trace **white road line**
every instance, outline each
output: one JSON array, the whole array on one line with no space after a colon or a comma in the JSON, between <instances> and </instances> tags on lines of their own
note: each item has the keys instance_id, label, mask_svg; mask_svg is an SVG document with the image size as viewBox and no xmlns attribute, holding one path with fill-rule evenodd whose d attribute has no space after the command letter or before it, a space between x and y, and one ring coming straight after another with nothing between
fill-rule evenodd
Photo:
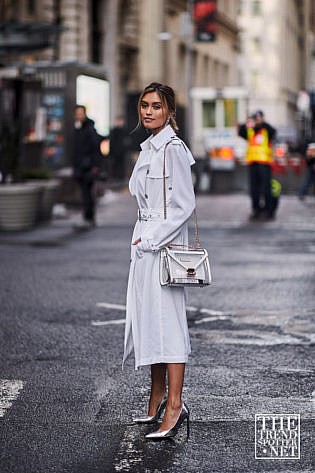
<instances>
[{"instance_id":1,"label":"white road line","mask_svg":"<svg viewBox=\"0 0 315 473\"><path fill-rule=\"evenodd\" d=\"M225 320L231 318L227 316L212 316L210 317L206 317L195 321L195 325L200 324L211 321L210 322L218 320Z\"/></svg>"},{"instance_id":2,"label":"white road line","mask_svg":"<svg viewBox=\"0 0 315 473\"><path fill-rule=\"evenodd\" d=\"M0 380L0 417L3 417L6 411L11 407L13 402L18 398L19 392L23 387L23 382L19 380Z\"/></svg>"},{"instance_id":3,"label":"white road line","mask_svg":"<svg viewBox=\"0 0 315 473\"><path fill-rule=\"evenodd\" d=\"M214 316L226 316L231 315L226 313L225 313L221 311L211 310L212 309L201 308L200 311L200 313L202 313Z\"/></svg>"},{"instance_id":4,"label":"white road line","mask_svg":"<svg viewBox=\"0 0 315 473\"><path fill-rule=\"evenodd\" d=\"M204 308L200 308L193 306L187 306L187 310L192 312L199 311L199 312L217 316L218 315L223 315L225 314L221 311L217 311L209 309ZM126 310L126 305L109 303L103 302L99 302L95 304L97 307L124 311Z\"/></svg>"},{"instance_id":5,"label":"white road line","mask_svg":"<svg viewBox=\"0 0 315 473\"><path fill-rule=\"evenodd\" d=\"M210 316L202 319L196 322L196 324L206 322L212 320L222 320L226 319L230 317L230 315L221 311L211 310L213 309L200 308L192 306L187 306L187 311L192 312L199 312L203 314L207 314ZM92 321L91 324L93 326L98 326L117 325L125 323L125 319L110 319L112 320L100 321ZM109 303L103 302L99 302L95 305L100 308L112 309L116 310L125 311L126 309L126 305Z\"/></svg>"},{"instance_id":6,"label":"white road line","mask_svg":"<svg viewBox=\"0 0 315 473\"><path fill-rule=\"evenodd\" d=\"M126 310L126 306L124 305L115 304L102 302L98 302L100 303L96 303L96 305L97 307L113 309L120 310Z\"/></svg>"},{"instance_id":7,"label":"white road line","mask_svg":"<svg viewBox=\"0 0 315 473\"><path fill-rule=\"evenodd\" d=\"M94 326L102 326L114 324L123 324L125 323L125 319L113 319L115 320L99 321L93 321L90 323Z\"/></svg>"}]
</instances>

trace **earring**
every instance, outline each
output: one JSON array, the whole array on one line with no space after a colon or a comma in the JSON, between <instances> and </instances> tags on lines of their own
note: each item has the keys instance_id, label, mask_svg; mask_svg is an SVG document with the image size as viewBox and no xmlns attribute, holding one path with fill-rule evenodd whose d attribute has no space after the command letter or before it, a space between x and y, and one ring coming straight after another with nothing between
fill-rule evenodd
<instances>
[{"instance_id":1,"label":"earring","mask_svg":"<svg viewBox=\"0 0 315 473\"><path fill-rule=\"evenodd\" d=\"M169 125L170 121L170 118L168 118L165 123L165 126Z\"/></svg>"}]
</instances>

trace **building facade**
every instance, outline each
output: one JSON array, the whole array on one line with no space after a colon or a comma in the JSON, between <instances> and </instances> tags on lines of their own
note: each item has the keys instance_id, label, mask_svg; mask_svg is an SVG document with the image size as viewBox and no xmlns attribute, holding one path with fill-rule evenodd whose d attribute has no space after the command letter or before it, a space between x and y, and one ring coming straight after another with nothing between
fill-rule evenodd
<instances>
[{"instance_id":1,"label":"building facade","mask_svg":"<svg viewBox=\"0 0 315 473\"><path fill-rule=\"evenodd\" d=\"M91 62L105 66L111 86L111 124L117 115L123 115L134 106L137 96L144 86L153 81L167 82L176 90L179 110L184 110L188 103L188 89L194 86L208 86L220 88L229 85L237 85L238 78L237 71L238 35L237 19L238 1L232 0L217 0L217 26L216 41L209 43L198 43L194 41L190 20L194 2L190 0L35 0L6 0L6 7L3 11L4 19L37 22L46 22L62 26L64 30L56 38L54 47L39 51L35 51L18 58L13 56L10 60L22 59L27 62L42 60L74 61Z\"/></svg>"},{"instance_id":2,"label":"building facade","mask_svg":"<svg viewBox=\"0 0 315 473\"><path fill-rule=\"evenodd\" d=\"M279 137L294 139L298 128L297 105L297 100L299 92L308 88L310 81L311 48L309 38L312 27L311 18L312 0L280 0L276 2L272 0L241 0L239 10L238 23L241 30L240 37L241 51L239 57L239 64L240 84L245 86L249 91L249 110L262 109L265 113L266 119L277 127Z\"/></svg>"},{"instance_id":3,"label":"building facade","mask_svg":"<svg viewBox=\"0 0 315 473\"><path fill-rule=\"evenodd\" d=\"M311 22L310 20L311 27L308 38L309 44L310 58L307 79L307 89L311 94L311 127L313 135L314 137L315 133L315 3L311 1L311 16L310 14Z\"/></svg>"},{"instance_id":4,"label":"building facade","mask_svg":"<svg viewBox=\"0 0 315 473\"><path fill-rule=\"evenodd\" d=\"M111 121L114 122L115 116L128 113L129 109L135 108L136 98L141 90L152 81L166 82L176 90L178 103L179 117L183 119L184 111L188 104L188 89L196 85L221 87L237 83L238 28L236 23L238 1L228 0L219 0L217 19L218 24L217 39L214 43L201 44L194 41L190 21L192 13L193 2L185 0L110 0L98 2L99 18L98 28L101 39L98 59L108 70L111 86Z\"/></svg>"}]
</instances>

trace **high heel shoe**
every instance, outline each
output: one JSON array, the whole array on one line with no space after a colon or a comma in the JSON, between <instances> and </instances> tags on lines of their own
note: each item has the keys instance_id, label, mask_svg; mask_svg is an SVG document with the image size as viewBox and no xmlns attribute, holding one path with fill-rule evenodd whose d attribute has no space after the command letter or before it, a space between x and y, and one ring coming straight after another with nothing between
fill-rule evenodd
<instances>
[{"instance_id":1,"label":"high heel shoe","mask_svg":"<svg viewBox=\"0 0 315 473\"><path fill-rule=\"evenodd\" d=\"M175 436L177 434L180 427L186 419L187 421L187 439L188 441L190 431L189 420L190 413L188 408L186 404L184 402L183 404L176 422L173 427L167 430L160 430L150 433L145 436L146 439L153 440L161 440L171 438Z\"/></svg>"},{"instance_id":2,"label":"high heel shoe","mask_svg":"<svg viewBox=\"0 0 315 473\"><path fill-rule=\"evenodd\" d=\"M165 408L167 401L167 396L165 393L158 407L155 415L153 416L144 416L136 418L133 419L133 422L140 424L152 424L158 421L161 416L163 411Z\"/></svg>"}]
</instances>

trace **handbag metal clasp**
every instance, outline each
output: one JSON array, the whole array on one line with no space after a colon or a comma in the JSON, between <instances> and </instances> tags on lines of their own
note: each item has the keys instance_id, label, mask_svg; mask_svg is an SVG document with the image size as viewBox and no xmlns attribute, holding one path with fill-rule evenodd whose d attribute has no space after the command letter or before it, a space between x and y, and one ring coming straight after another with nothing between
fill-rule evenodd
<instances>
[{"instance_id":1,"label":"handbag metal clasp","mask_svg":"<svg viewBox=\"0 0 315 473\"><path fill-rule=\"evenodd\" d=\"M196 270L193 268L188 268L187 271L187 275L190 276L195 276L196 274Z\"/></svg>"}]
</instances>

